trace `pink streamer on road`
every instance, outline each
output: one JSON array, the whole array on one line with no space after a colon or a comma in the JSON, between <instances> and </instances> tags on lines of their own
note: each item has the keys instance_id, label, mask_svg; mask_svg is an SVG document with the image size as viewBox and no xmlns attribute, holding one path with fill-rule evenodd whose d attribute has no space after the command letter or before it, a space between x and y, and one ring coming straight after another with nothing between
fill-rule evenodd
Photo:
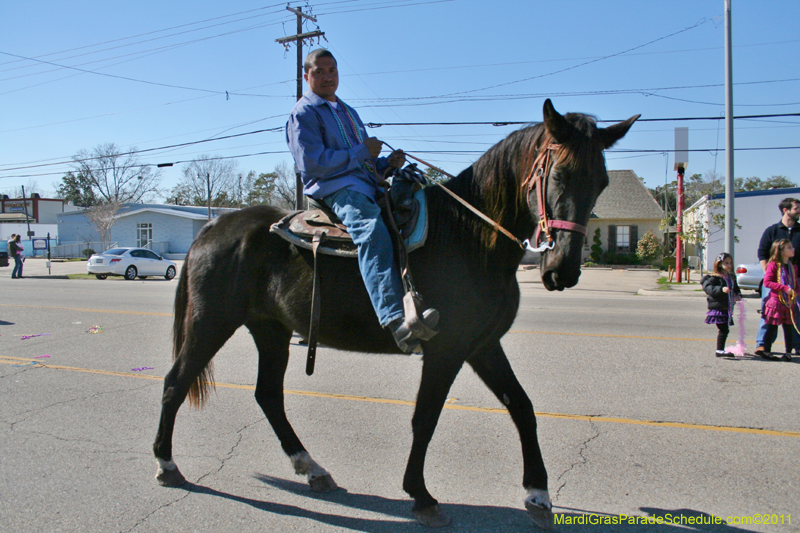
<instances>
[{"instance_id":1,"label":"pink streamer on road","mask_svg":"<svg viewBox=\"0 0 800 533\"><path fill-rule=\"evenodd\" d=\"M739 336L736 344L727 348L727 351L737 356L742 357L745 355L746 348L745 341L745 331L746 311L745 306L743 301L739 301L734 304L736 309L738 309L738 314L737 318L739 326Z\"/></svg>"}]
</instances>

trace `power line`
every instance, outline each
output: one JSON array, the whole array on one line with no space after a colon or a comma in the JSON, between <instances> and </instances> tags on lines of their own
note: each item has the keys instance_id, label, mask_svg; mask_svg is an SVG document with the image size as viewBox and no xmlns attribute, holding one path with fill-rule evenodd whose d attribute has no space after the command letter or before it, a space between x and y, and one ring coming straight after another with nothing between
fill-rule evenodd
<instances>
[{"instance_id":1,"label":"power line","mask_svg":"<svg viewBox=\"0 0 800 533\"><path fill-rule=\"evenodd\" d=\"M242 133L152 148L139 150L132 150L118 154L119 156L133 155L171 149L263 133L284 131L284 125L273 128L261 129ZM446 122L434 123L430 122L410 123L369 123L365 125L372 128L384 126L414 126L437 125L444 126L459 125L484 125L499 126L532 124L530 121L519 122L515 121L497 121L495 122ZM91 157L48 163L0 168L0 172L61 165L94 160L100 157ZM665 118L639 119L637 122L687 121L708 120L723 120L725 117L684 117L680 118ZM793 117L800 116L800 112L789 114L753 115L738 116L733 119L751 119L781 117ZM465 154L484 153L480 151L419 151L419 153L440 154ZM799 147L765 147L763 148L736 148L736 150L748 151L750 150L795 149ZM672 150L632 150L638 153L660 153ZM691 150L699 152L710 152L718 150L716 148ZM601 123L612 122L620 122L620 120L600 120ZM619 152L625 150L607 150L611 152Z\"/></svg>"},{"instance_id":2,"label":"power line","mask_svg":"<svg viewBox=\"0 0 800 533\"><path fill-rule=\"evenodd\" d=\"M494 121L490 122L414 122L392 123L376 123L372 122L365 124L368 128L378 128L384 126L450 126L473 125L483 125L502 126L531 124L533 121ZM636 122L652 122L685 121L724 120L725 117L680 117L678 118L639 118ZM752 119L765 118L788 117L800 117L800 113L786 113L784 114L749 115L735 116L734 119ZM614 123L622 121L623 119L617 120L598 120L597 123Z\"/></svg>"}]
</instances>

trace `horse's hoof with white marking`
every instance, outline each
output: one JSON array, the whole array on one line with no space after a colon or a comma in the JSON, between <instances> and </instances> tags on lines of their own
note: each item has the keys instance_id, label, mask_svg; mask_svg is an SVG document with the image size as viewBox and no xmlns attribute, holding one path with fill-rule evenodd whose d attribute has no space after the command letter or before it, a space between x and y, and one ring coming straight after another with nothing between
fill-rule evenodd
<instances>
[{"instance_id":1,"label":"horse's hoof with white marking","mask_svg":"<svg viewBox=\"0 0 800 533\"><path fill-rule=\"evenodd\" d=\"M309 479L309 484L312 491L317 492L332 492L337 490L338 486L330 474L320 476Z\"/></svg>"},{"instance_id":2,"label":"horse's hoof with white marking","mask_svg":"<svg viewBox=\"0 0 800 533\"><path fill-rule=\"evenodd\" d=\"M413 511L415 517L418 523L427 527L437 528L447 526L450 522L449 516L442 510L438 504L427 508Z\"/></svg>"},{"instance_id":3,"label":"horse's hoof with white marking","mask_svg":"<svg viewBox=\"0 0 800 533\"><path fill-rule=\"evenodd\" d=\"M186 483L186 480L177 467L170 469L159 468L156 475L156 480L160 485L168 487L178 487Z\"/></svg>"},{"instance_id":4,"label":"horse's hoof with white marking","mask_svg":"<svg viewBox=\"0 0 800 533\"><path fill-rule=\"evenodd\" d=\"M528 513L535 525L545 530L552 530L554 527L554 516L551 509L526 501L525 506Z\"/></svg>"}]
</instances>

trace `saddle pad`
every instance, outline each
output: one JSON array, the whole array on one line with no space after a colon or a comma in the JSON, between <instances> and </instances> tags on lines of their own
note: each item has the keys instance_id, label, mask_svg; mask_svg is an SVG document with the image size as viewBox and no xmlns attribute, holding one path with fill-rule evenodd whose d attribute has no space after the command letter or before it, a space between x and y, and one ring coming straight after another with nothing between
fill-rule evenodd
<instances>
[{"instance_id":1,"label":"saddle pad","mask_svg":"<svg viewBox=\"0 0 800 533\"><path fill-rule=\"evenodd\" d=\"M318 253L343 257L357 258L357 247L339 223L325 224L329 217L318 210L314 210L306 214L304 222L296 220L300 211L293 212L271 226L269 230L296 246L310 250L312 249L313 231L323 231L326 235L318 249ZM412 234L405 241L407 249L410 252L423 246L427 237L427 229L428 223L426 197L423 189L416 192L413 196L419 203L419 215Z\"/></svg>"}]
</instances>

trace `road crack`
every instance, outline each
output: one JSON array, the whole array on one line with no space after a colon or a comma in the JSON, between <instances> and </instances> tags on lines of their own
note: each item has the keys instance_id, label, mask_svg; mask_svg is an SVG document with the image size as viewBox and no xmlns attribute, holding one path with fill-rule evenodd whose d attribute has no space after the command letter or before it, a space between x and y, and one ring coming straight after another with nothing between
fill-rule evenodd
<instances>
[{"instance_id":1,"label":"road crack","mask_svg":"<svg viewBox=\"0 0 800 533\"><path fill-rule=\"evenodd\" d=\"M585 454L590 443L600 436L600 432L595 423L591 420L588 421L595 434L586 439L580 444L578 452L578 459L574 462L564 471L557 478L556 482L560 484L556 490L552 500L554 502L558 501L561 491L567 484L567 480L563 479L573 470L580 466L588 463L588 460Z\"/></svg>"}]
</instances>

